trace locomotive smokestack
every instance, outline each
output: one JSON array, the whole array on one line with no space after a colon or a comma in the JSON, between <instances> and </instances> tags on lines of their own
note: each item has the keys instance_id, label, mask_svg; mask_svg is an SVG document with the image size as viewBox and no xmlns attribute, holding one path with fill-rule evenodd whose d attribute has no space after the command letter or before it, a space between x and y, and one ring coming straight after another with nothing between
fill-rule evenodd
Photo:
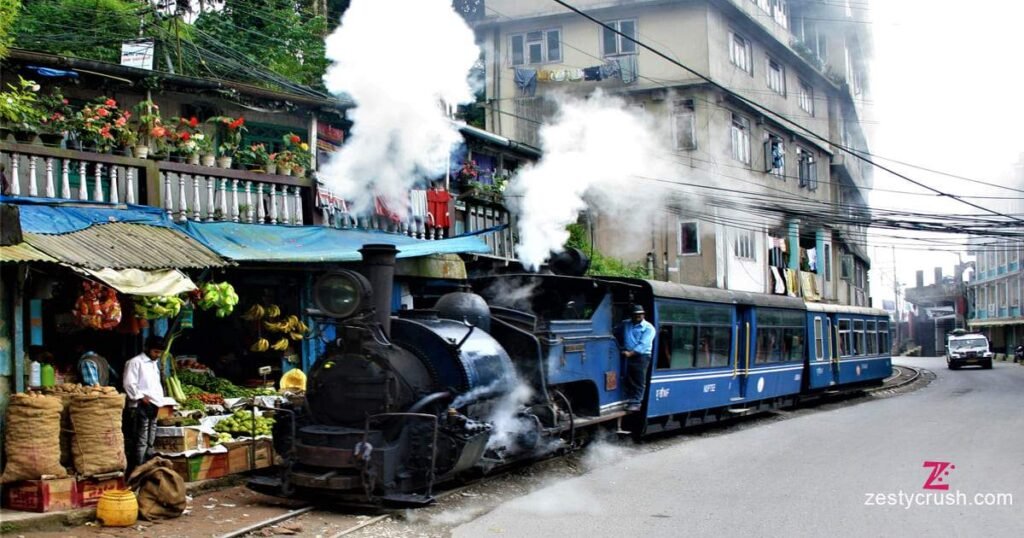
<instances>
[{"instance_id":1,"label":"locomotive smokestack","mask_svg":"<svg viewBox=\"0 0 1024 538\"><path fill-rule=\"evenodd\" d=\"M366 244L359 251L363 258L363 273L369 281L373 289L374 297L375 315L386 336L390 336L390 321L393 281L396 255L398 251L394 245L386 244Z\"/></svg>"}]
</instances>

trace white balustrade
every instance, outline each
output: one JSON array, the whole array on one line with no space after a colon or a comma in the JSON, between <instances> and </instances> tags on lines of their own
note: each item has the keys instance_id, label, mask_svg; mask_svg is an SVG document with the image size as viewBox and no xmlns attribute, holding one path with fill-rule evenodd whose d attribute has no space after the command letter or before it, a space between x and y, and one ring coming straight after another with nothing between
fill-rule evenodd
<instances>
[{"instance_id":1,"label":"white balustrade","mask_svg":"<svg viewBox=\"0 0 1024 538\"><path fill-rule=\"evenodd\" d=\"M166 173L161 173L161 179L164 185L164 204L166 213L168 217L173 219L173 194L170 176Z\"/></svg>"},{"instance_id":2,"label":"white balustrade","mask_svg":"<svg viewBox=\"0 0 1024 538\"><path fill-rule=\"evenodd\" d=\"M114 204L119 204L119 195L118 174L117 167L111 164L110 171L110 202Z\"/></svg>"},{"instance_id":3,"label":"white balustrade","mask_svg":"<svg viewBox=\"0 0 1024 538\"><path fill-rule=\"evenodd\" d=\"M257 183L256 197L257 203L257 223L261 224L265 223L266 216L263 201L263 183Z\"/></svg>"},{"instance_id":4,"label":"white balustrade","mask_svg":"<svg viewBox=\"0 0 1024 538\"><path fill-rule=\"evenodd\" d=\"M301 193L301 189L298 185L294 188L295 210L295 224L300 226L304 225L303 218L303 211Z\"/></svg>"},{"instance_id":5,"label":"white balustrade","mask_svg":"<svg viewBox=\"0 0 1024 538\"><path fill-rule=\"evenodd\" d=\"M223 179L223 180L219 185L219 207L220 213L219 220L227 220L227 179Z\"/></svg>"},{"instance_id":6,"label":"white balustrade","mask_svg":"<svg viewBox=\"0 0 1024 538\"><path fill-rule=\"evenodd\" d=\"M245 220L246 223L253 223L253 216L252 195L251 191L252 181L246 181L244 189L245 193L245 205L246 209Z\"/></svg>"},{"instance_id":7,"label":"white balustrade","mask_svg":"<svg viewBox=\"0 0 1024 538\"><path fill-rule=\"evenodd\" d=\"M277 222L278 208L277 195L276 184L271 184L270 197L270 223L276 226Z\"/></svg>"},{"instance_id":8,"label":"white balustrade","mask_svg":"<svg viewBox=\"0 0 1024 538\"><path fill-rule=\"evenodd\" d=\"M214 221L215 191L215 179L207 176L205 179L206 180L208 196L206 219L204 219L208 222Z\"/></svg>"},{"instance_id":9,"label":"white balustrade","mask_svg":"<svg viewBox=\"0 0 1024 538\"><path fill-rule=\"evenodd\" d=\"M66 199L70 199L72 195L70 184L70 159L62 159L61 184L61 196Z\"/></svg>"},{"instance_id":10,"label":"white balustrade","mask_svg":"<svg viewBox=\"0 0 1024 538\"><path fill-rule=\"evenodd\" d=\"M38 197L37 172L37 157L33 155L29 157L29 196L34 197Z\"/></svg>"},{"instance_id":11,"label":"white balustrade","mask_svg":"<svg viewBox=\"0 0 1024 538\"><path fill-rule=\"evenodd\" d=\"M192 175L192 201L193 211L192 216L193 220L198 222L202 220L201 215L201 205L199 181L200 181L200 176Z\"/></svg>"},{"instance_id":12,"label":"white balustrade","mask_svg":"<svg viewBox=\"0 0 1024 538\"><path fill-rule=\"evenodd\" d=\"M53 157L48 157L45 161L45 173L46 177L45 188L45 195L49 198L56 198L56 192L53 174Z\"/></svg>"},{"instance_id":13,"label":"white balustrade","mask_svg":"<svg viewBox=\"0 0 1024 538\"><path fill-rule=\"evenodd\" d=\"M232 222L239 222L239 215L240 211L239 202L239 195L238 186L239 180L233 178L231 189L232 194L231 217Z\"/></svg>"},{"instance_id":14,"label":"white balustrade","mask_svg":"<svg viewBox=\"0 0 1024 538\"><path fill-rule=\"evenodd\" d=\"M88 200L88 196L87 165L85 161L79 161L79 178L80 182L79 187L79 192L78 196L79 200L84 201Z\"/></svg>"},{"instance_id":15,"label":"white balustrade","mask_svg":"<svg viewBox=\"0 0 1024 538\"><path fill-rule=\"evenodd\" d=\"M179 182L178 196L179 200L179 216L178 220L181 222L187 222L188 218L188 209L187 194L188 190L186 185L187 179L187 174L178 174Z\"/></svg>"},{"instance_id":16,"label":"white balustrade","mask_svg":"<svg viewBox=\"0 0 1024 538\"><path fill-rule=\"evenodd\" d=\"M132 167L126 167L126 204L136 204L135 187L135 169Z\"/></svg>"},{"instance_id":17,"label":"white balustrade","mask_svg":"<svg viewBox=\"0 0 1024 538\"><path fill-rule=\"evenodd\" d=\"M94 185L93 200L99 202L103 202L104 200L102 188L102 177L103 165L99 163L95 163L95 172Z\"/></svg>"}]
</instances>

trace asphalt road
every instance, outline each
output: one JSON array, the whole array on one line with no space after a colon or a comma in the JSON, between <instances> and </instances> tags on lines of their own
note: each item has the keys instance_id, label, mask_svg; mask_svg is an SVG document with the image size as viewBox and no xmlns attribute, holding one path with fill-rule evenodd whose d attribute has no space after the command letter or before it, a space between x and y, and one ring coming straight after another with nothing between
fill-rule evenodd
<instances>
[{"instance_id":1,"label":"asphalt road","mask_svg":"<svg viewBox=\"0 0 1024 538\"><path fill-rule=\"evenodd\" d=\"M453 537L586 536L829 536L933 535L940 536L1024 536L1024 367L998 362L993 370L967 369L948 371L942 358L904 358L897 363L928 368L938 375L929 386L909 394L770 422L716 436L702 436L654 452L634 453L611 447L595 447L595 457L604 459L603 465L582 476L556 480L524 496L503 502L497 508L453 528ZM1007 502L1007 496L984 498L984 494L1011 494L1012 506L979 506L975 502ZM948 491L924 488L929 479L932 486L949 485ZM941 465L924 462L948 462L934 478L931 472Z\"/></svg>"}]
</instances>

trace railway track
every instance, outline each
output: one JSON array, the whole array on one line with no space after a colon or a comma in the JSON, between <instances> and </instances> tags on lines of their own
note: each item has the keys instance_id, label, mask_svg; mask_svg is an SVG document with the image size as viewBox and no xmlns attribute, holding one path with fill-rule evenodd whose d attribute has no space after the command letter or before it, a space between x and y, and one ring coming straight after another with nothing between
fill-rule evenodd
<instances>
[{"instance_id":1,"label":"railway track","mask_svg":"<svg viewBox=\"0 0 1024 538\"><path fill-rule=\"evenodd\" d=\"M917 381L922 376L922 370L907 366L893 366L893 375L885 379L882 386L870 390L867 392L876 392L893 390L901 388Z\"/></svg>"}]
</instances>

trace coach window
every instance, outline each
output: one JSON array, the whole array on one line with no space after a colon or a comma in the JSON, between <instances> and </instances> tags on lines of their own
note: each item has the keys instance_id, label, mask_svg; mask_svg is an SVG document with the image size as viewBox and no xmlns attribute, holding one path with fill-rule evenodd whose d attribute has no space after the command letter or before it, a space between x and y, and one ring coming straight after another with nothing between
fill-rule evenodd
<instances>
[{"instance_id":1,"label":"coach window","mask_svg":"<svg viewBox=\"0 0 1024 538\"><path fill-rule=\"evenodd\" d=\"M887 355L891 353L891 347L889 342L890 336L887 321L878 321L879 349L880 354Z\"/></svg>"},{"instance_id":2,"label":"coach window","mask_svg":"<svg viewBox=\"0 0 1024 538\"><path fill-rule=\"evenodd\" d=\"M852 355L851 324L849 319L841 319L838 321L839 339L839 356L843 357Z\"/></svg>"},{"instance_id":3,"label":"coach window","mask_svg":"<svg viewBox=\"0 0 1024 538\"><path fill-rule=\"evenodd\" d=\"M861 356L865 355L866 348L865 345L865 320L853 320L854 332L854 345L853 354L856 355Z\"/></svg>"},{"instance_id":4,"label":"coach window","mask_svg":"<svg viewBox=\"0 0 1024 538\"><path fill-rule=\"evenodd\" d=\"M824 339L822 319L819 317L814 317L815 360L822 361L824 358Z\"/></svg>"},{"instance_id":5,"label":"coach window","mask_svg":"<svg viewBox=\"0 0 1024 538\"><path fill-rule=\"evenodd\" d=\"M804 325L805 319L801 313L783 310L767 309L758 310L756 315L757 325L757 346L756 363L765 363L802 360L802 354L806 329Z\"/></svg>"},{"instance_id":6,"label":"coach window","mask_svg":"<svg viewBox=\"0 0 1024 538\"><path fill-rule=\"evenodd\" d=\"M680 304L662 303L658 305L661 341L667 343L658 349L658 369L684 369L718 367L725 367L729 365L729 355L732 332L732 316L730 307L721 306Z\"/></svg>"},{"instance_id":7,"label":"coach window","mask_svg":"<svg viewBox=\"0 0 1024 538\"><path fill-rule=\"evenodd\" d=\"M874 320L867 321L867 355L878 355L878 337L876 321Z\"/></svg>"}]
</instances>

